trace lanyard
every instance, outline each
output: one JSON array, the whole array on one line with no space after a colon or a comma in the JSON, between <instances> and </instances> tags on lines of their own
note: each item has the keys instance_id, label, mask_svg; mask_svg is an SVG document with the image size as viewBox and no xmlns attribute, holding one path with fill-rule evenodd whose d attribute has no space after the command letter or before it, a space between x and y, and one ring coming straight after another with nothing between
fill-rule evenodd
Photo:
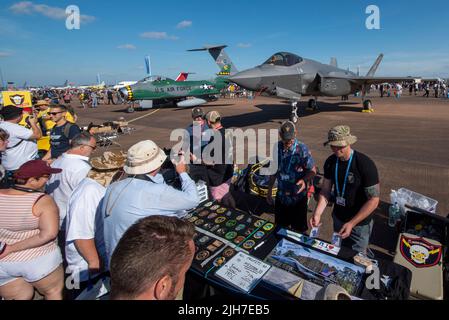
<instances>
[{"instance_id":1,"label":"lanyard","mask_svg":"<svg viewBox=\"0 0 449 320\"><path fill-rule=\"evenodd\" d=\"M288 174L290 173L291 163L292 165L293 156L297 146L297 141L295 138L295 144L293 145L292 154L290 158L290 161L288 166L287 173Z\"/></svg>"},{"instance_id":2,"label":"lanyard","mask_svg":"<svg viewBox=\"0 0 449 320\"><path fill-rule=\"evenodd\" d=\"M354 154L354 150L353 152L352 150L351 155L347 168L344 180L343 187L341 195L340 193L338 179L338 175L339 159L337 158L335 173L335 183L336 187L337 197L344 197L346 186L347 180L349 173L350 169Z\"/></svg>"}]
</instances>

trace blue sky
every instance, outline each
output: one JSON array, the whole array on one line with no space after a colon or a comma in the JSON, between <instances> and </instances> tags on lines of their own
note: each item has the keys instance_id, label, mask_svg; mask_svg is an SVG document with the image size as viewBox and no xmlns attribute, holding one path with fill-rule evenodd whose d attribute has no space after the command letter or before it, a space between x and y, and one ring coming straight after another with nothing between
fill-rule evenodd
<instances>
[{"instance_id":1,"label":"blue sky","mask_svg":"<svg viewBox=\"0 0 449 320\"><path fill-rule=\"evenodd\" d=\"M261 63L276 51L290 51L305 57L328 63L331 56L338 57L339 66L355 70L359 64L362 72L367 71L380 52L386 55L377 75L408 75L449 77L449 1L437 0L427 3L420 1L385 1L381 0L311 1L289 0L279 1L201 1L197 0L147 1L84 0L22 1L2 0L0 4L0 66L5 80L22 84L26 81L32 85L51 84L62 84L66 79L77 84L95 83L97 73L108 83L125 80L138 80L144 76L144 55L151 54L153 73L174 77L181 71L195 72L194 79L212 78L219 69L207 53L185 51L208 44L228 44L227 51L237 68L241 70ZM66 30L64 12L67 5L78 5L83 16L80 30ZM374 3L381 9L381 30L369 30L365 28L366 6Z\"/></svg>"}]
</instances>

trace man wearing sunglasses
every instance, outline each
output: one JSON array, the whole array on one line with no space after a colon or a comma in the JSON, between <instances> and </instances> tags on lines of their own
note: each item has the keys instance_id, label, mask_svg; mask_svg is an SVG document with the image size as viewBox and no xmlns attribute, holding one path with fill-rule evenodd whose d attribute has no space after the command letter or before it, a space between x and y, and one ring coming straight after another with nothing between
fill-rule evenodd
<instances>
[{"instance_id":1,"label":"man wearing sunglasses","mask_svg":"<svg viewBox=\"0 0 449 320\"><path fill-rule=\"evenodd\" d=\"M69 198L75 188L79 185L82 180L86 178L91 168L89 161L90 157L96 148L96 141L93 136L86 132L82 132L74 137L71 141L71 148L60 157L53 162L51 166L54 168L64 168L64 172L52 175L47 184L46 189L47 193L53 197L59 209L60 227L60 233L59 244L62 251L64 251L65 245L65 241L64 243L66 226L65 220Z\"/></svg>"},{"instance_id":2,"label":"man wearing sunglasses","mask_svg":"<svg viewBox=\"0 0 449 320\"><path fill-rule=\"evenodd\" d=\"M43 158L44 161L51 162L58 158L65 152L70 149L70 141L77 135L81 132L80 128L75 124L71 123L66 120L67 107L63 105L55 105L50 107L48 114L50 118L56 125L51 129L50 136L50 149L47 153Z\"/></svg>"}]
</instances>

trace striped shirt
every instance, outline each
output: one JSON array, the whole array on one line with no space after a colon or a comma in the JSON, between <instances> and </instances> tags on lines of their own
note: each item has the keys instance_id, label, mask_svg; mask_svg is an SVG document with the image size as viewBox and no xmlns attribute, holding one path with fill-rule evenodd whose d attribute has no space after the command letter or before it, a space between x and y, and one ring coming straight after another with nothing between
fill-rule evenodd
<instances>
[{"instance_id":1,"label":"striped shirt","mask_svg":"<svg viewBox=\"0 0 449 320\"><path fill-rule=\"evenodd\" d=\"M0 242L10 245L20 242L40 234L39 225L39 218L33 215L32 210L34 204L45 194L39 193L31 193L23 195L12 195L0 194ZM0 262L15 262L28 261L45 255L52 252L58 248L55 240L39 247L12 253L0 260Z\"/></svg>"}]
</instances>

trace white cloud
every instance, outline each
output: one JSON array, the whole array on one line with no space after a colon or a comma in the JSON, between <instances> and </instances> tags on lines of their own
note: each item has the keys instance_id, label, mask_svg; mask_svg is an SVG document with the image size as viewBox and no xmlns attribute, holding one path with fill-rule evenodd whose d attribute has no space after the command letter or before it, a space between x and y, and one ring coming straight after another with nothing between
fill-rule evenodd
<instances>
[{"instance_id":1,"label":"white cloud","mask_svg":"<svg viewBox=\"0 0 449 320\"><path fill-rule=\"evenodd\" d=\"M133 50L137 49L136 46L135 46L131 44L123 44L125 45L121 45L116 48L120 49Z\"/></svg>"},{"instance_id":2,"label":"white cloud","mask_svg":"<svg viewBox=\"0 0 449 320\"><path fill-rule=\"evenodd\" d=\"M178 23L176 28L179 29L187 28L192 26L192 21L186 20L184 20Z\"/></svg>"},{"instance_id":3,"label":"white cloud","mask_svg":"<svg viewBox=\"0 0 449 320\"><path fill-rule=\"evenodd\" d=\"M237 46L240 48L250 48L252 45L253 44L247 43L239 43Z\"/></svg>"},{"instance_id":4,"label":"white cloud","mask_svg":"<svg viewBox=\"0 0 449 320\"><path fill-rule=\"evenodd\" d=\"M179 38L175 36L169 35L168 36L167 32L161 32L151 31L149 32L145 32L141 34L141 36L142 38L160 40L178 40Z\"/></svg>"},{"instance_id":5,"label":"white cloud","mask_svg":"<svg viewBox=\"0 0 449 320\"><path fill-rule=\"evenodd\" d=\"M9 9L16 14L25 14L29 15L34 14L39 14L51 19L58 20L63 20L67 18L66 9L58 7L54 7L43 4L35 4L30 1L22 1L12 5ZM85 23L93 22L96 18L93 16L85 15L81 15L81 21Z\"/></svg>"},{"instance_id":6,"label":"white cloud","mask_svg":"<svg viewBox=\"0 0 449 320\"><path fill-rule=\"evenodd\" d=\"M5 57L7 57L12 56L13 53L9 51L0 51L0 58Z\"/></svg>"}]
</instances>

